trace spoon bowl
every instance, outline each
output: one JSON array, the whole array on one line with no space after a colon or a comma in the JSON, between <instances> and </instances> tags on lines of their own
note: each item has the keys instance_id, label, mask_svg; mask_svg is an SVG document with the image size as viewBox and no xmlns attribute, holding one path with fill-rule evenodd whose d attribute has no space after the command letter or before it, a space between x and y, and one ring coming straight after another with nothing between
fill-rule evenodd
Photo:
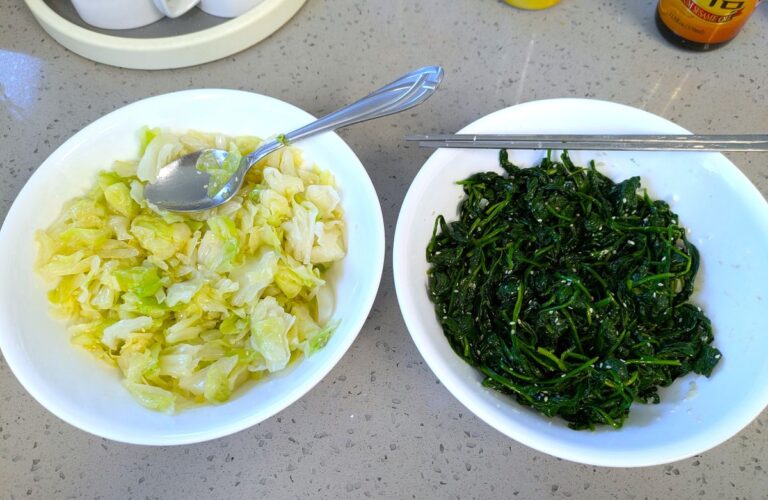
<instances>
[{"instance_id":1,"label":"spoon bowl","mask_svg":"<svg viewBox=\"0 0 768 500\"><path fill-rule=\"evenodd\" d=\"M210 174L197 168L197 160L204 154L212 154L220 164L228 156L226 151L215 149L206 149L187 154L166 165L160 169L156 182L145 187L145 195L154 203L168 210L177 211L189 211L204 210L210 203L207 189L211 180ZM175 191L183 192L186 197L182 200L172 197L166 197L165 193ZM223 187L220 193L226 192Z\"/></svg>"}]
</instances>

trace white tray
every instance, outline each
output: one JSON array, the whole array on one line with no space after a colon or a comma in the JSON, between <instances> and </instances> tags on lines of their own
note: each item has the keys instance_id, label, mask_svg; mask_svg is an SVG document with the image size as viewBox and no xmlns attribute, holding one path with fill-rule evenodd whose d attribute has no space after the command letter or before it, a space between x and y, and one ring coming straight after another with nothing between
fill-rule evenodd
<instances>
[{"instance_id":1,"label":"white tray","mask_svg":"<svg viewBox=\"0 0 768 500\"><path fill-rule=\"evenodd\" d=\"M129 36L117 36L81 26L57 13L45 0L24 0L41 25L56 41L77 54L100 63L132 69L165 69L191 66L208 62L233 54L251 46L271 35L289 20L302 7L306 0L264 0L253 9L236 18L230 19L200 30L171 36L159 36L143 37L140 30L157 33L158 29L148 31L144 28L111 33L125 34ZM184 18L173 20L161 20L171 26ZM210 25L220 20L208 15L215 21L207 20L201 24Z\"/></svg>"}]
</instances>

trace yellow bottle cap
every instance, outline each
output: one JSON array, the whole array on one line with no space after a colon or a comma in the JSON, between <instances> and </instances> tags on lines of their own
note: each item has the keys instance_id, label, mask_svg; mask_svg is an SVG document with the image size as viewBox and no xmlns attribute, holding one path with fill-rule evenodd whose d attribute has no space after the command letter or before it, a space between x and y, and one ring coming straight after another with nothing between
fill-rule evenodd
<instances>
[{"instance_id":1,"label":"yellow bottle cap","mask_svg":"<svg viewBox=\"0 0 768 500\"><path fill-rule=\"evenodd\" d=\"M531 10L535 10L548 8L553 6L557 4L561 0L505 0L508 4L518 8Z\"/></svg>"}]
</instances>

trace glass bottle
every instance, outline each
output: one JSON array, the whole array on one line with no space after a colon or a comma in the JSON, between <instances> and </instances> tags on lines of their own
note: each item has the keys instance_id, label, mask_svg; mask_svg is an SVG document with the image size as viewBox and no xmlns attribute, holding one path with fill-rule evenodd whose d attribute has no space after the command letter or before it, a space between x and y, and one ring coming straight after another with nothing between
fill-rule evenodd
<instances>
[{"instance_id":1,"label":"glass bottle","mask_svg":"<svg viewBox=\"0 0 768 500\"><path fill-rule=\"evenodd\" d=\"M656 12L656 24L662 35L673 44L689 49L703 51L715 49L727 43L737 35L759 3L759 0L736 1L732 0L659 0Z\"/></svg>"}]
</instances>

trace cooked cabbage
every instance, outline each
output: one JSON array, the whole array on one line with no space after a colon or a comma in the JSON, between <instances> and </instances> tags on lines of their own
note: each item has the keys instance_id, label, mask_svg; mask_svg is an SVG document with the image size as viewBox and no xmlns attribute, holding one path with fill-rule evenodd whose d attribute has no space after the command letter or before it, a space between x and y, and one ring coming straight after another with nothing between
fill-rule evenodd
<instances>
[{"instance_id":1,"label":"cooked cabbage","mask_svg":"<svg viewBox=\"0 0 768 500\"><path fill-rule=\"evenodd\" d=\"M186 153L215 146L240 156L252 152L261 141L253 137L234 138L191 131L180 135L157 129L140 130L138 160L116 161L110 171L99 173L96 184L86 195L66 203L59 218L47 229L38 233L38 271L50 284L48 298L53 311L68 321L73 343L120 368L125 387L139 403L154 410L172 412L197 404L225 402L245 382L282 369L301 355L308 356L324 346L332 333L333 291L323 272L345 255L343 214L332 174L304 162L300 150L288 146L265 157L248 172L242 190L226 204L203 213L183 214L164 212L144 200L144 183L154 181L161 166ZM228 168L216 173L216 184L226 182Z\"/></svg>"}]
</instances>

